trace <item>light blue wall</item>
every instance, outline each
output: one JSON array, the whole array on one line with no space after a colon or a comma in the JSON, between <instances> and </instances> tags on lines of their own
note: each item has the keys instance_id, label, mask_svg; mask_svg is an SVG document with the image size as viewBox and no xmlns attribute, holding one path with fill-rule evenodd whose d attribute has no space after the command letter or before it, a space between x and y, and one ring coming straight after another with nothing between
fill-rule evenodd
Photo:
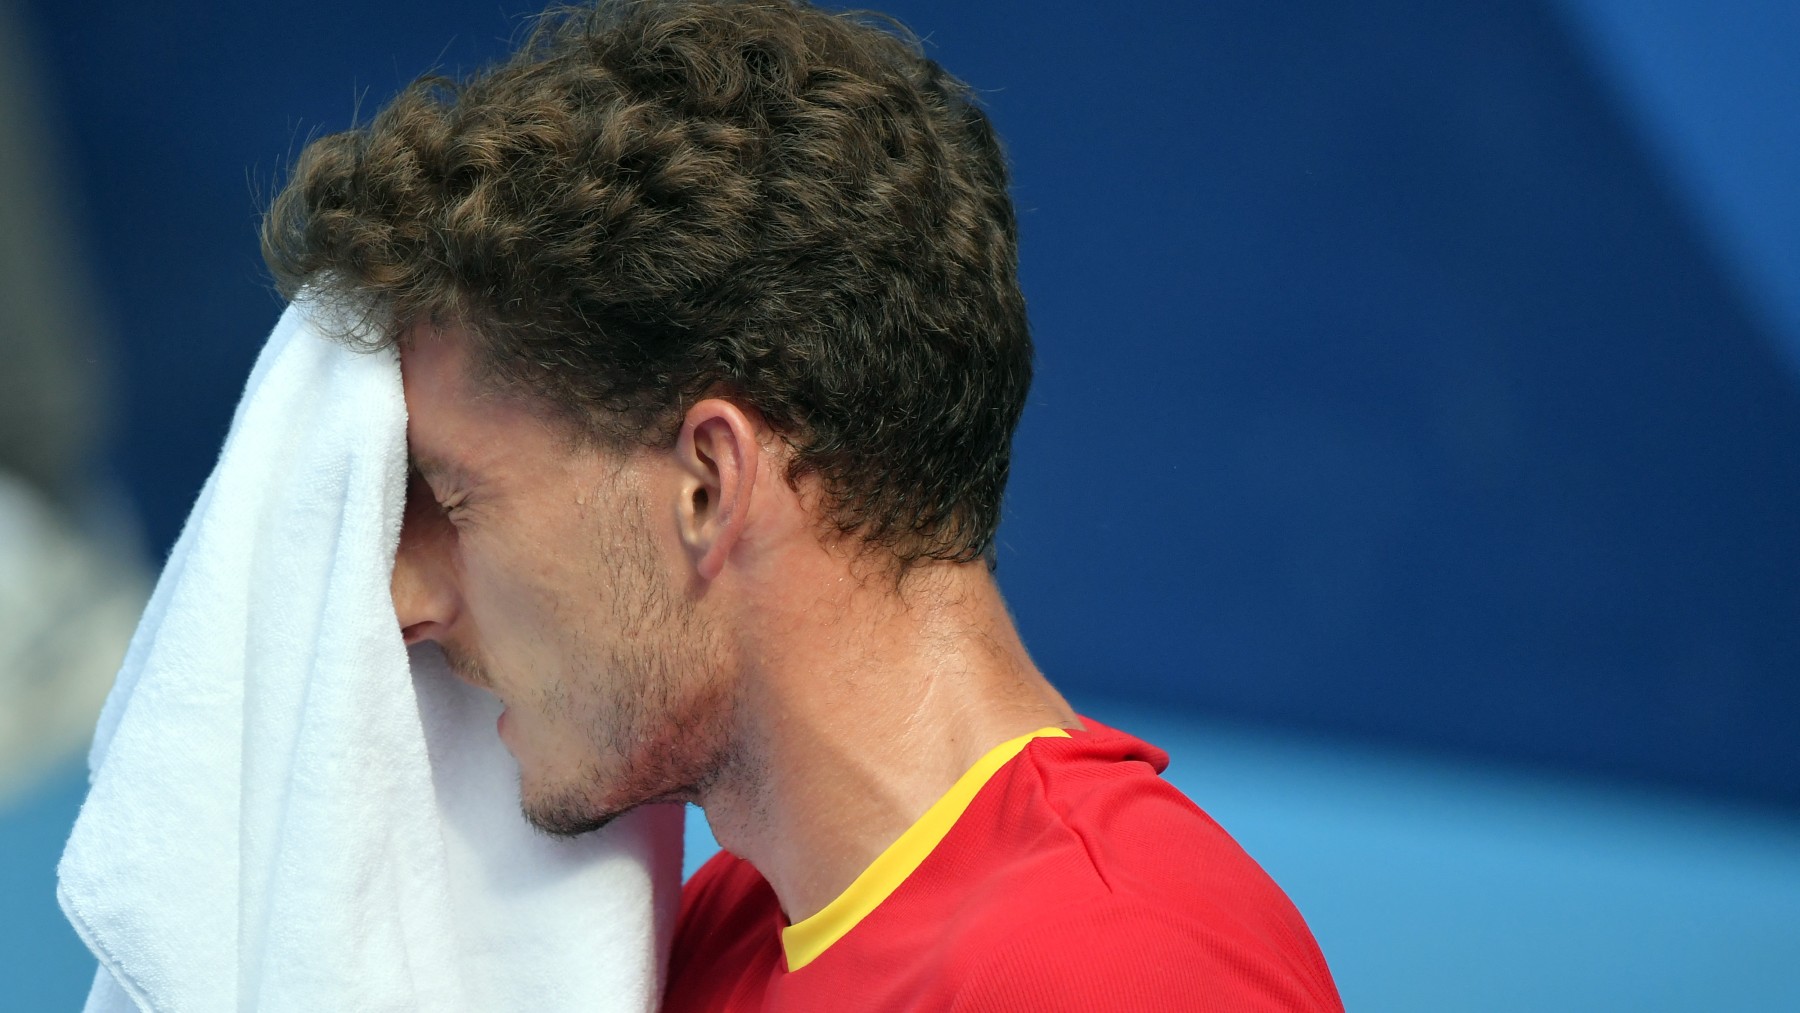
<instances>
[{"instance_id":1,"label":"light blue wall","mask_svg":"<svg viewBox=\"0 0 1800 1013\"><path fill-rule=\"evenodd\" d=\"M75 760L24 795L0 803L0 1010L37 1013L79 1009L93 975L94 962L62 915L55 899L55 867L85 791L85 768Z\"/></svg>"}]
</instances>

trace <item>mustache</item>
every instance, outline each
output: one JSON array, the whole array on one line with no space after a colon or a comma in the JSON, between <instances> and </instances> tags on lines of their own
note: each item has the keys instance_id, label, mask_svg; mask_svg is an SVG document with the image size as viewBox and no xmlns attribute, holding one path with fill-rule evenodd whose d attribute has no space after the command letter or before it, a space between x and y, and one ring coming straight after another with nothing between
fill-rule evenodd
<instances>
[{"instance_id":1,"label":"mustache","mask_svg":"<svg viewBox=\"0 0 1800 1013\"><path fill-rule=\"evenodd\" d=\"M457 677L484 690L492 691L494 687L485 667L474 655L448 645L439 645L448 666Z\"/></svg>"}]
</instances>

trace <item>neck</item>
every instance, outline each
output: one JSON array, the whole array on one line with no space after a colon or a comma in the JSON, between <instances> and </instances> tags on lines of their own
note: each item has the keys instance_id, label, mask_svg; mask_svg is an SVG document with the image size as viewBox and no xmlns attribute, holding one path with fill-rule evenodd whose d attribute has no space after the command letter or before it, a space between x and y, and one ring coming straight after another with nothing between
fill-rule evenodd
<instances>
[{"instance_id":1,"label":"neck","mask_svg":"<svg viewBox=\"0 0 1800 1013\"><path fill-rule=\"evenodd\" d=\"M792 581L789 593L760 597L756 615L745 624L743 681L730 764L698 799L721 846L752 863L773 888L791 923L811 916L837 896L989 750L1007 740L1046 726L1077 727L1076 715L1031 663L989 572L979 564L927 564L908 574L898 591L880 578L864 581L820 567L814 580Z\"/></svg>"}]
</instances>

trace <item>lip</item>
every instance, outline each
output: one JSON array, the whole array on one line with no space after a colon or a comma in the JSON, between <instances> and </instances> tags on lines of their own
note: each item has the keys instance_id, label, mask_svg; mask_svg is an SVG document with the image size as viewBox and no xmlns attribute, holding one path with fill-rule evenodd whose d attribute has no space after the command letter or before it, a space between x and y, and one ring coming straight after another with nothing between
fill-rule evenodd
<instances>
[{"instance_id":1,"label":"lip","mask_svg":"<svg viewBox=\"0 0 1800 1013\"><path fill-rule=\"evenodd\" d=\"M508 711L504 708L496 721L496 731L500 736L504 737L507 726L507 719Z\"/></svg>"}]
</instances>

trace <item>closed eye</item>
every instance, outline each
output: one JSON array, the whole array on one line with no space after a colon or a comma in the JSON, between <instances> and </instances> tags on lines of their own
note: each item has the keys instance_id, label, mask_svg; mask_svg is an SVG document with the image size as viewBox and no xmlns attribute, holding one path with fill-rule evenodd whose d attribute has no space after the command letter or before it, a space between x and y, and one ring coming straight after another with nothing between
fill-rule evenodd
<instances>
[{"instance_id":1,"label":"closed eye","mask_svg":"<svg viewBox=\"0 0 1800 1013\"><path fill-rule=\"evenodd\" d=\"M422 488L442 515L454 521L454 514L462 508L467 497L467 493L458 493L448 497L442 497L420 468L414 467L411 471L415 491Z\"/></svg>"}]
</instances>

